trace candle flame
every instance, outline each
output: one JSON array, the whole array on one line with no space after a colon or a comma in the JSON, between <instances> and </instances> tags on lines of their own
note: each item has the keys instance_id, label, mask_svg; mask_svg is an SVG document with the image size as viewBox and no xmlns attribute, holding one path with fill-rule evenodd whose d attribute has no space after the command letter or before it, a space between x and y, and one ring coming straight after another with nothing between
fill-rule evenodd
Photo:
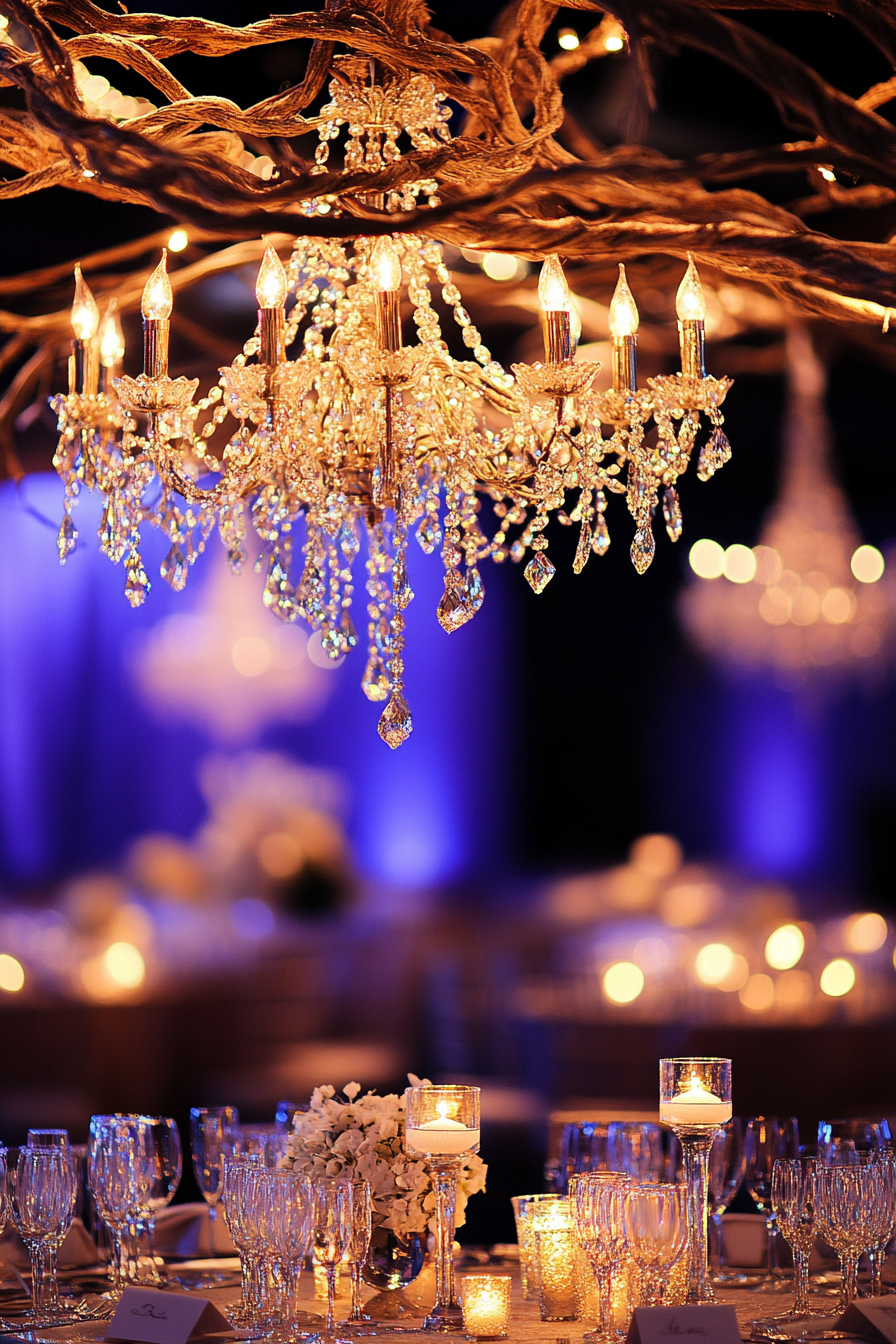
<instances>
[{"instance_id":1,"label":"candle flame","mask_svg":"<svg viewBox=\"0 0 896 1344\"><path fill-rule=\"evenodd\" d=\"M76 338L84 341L91 340L96 333L99 322L99 311L93 295L82 275L80 265L75 265L75 289L74 300L71 312L71 322Z\"/></svg>"},{"instance_id":2,"label":"candle flame","mask_svg":"<svg viewBox=\"0 0 896 1344\"><path fill-rule=\"evenodd\" d=\"M399 290L401 282L401 262L397 251L391 239L384 236L377 239L370 254L370 265L376 287L381 291L387 292Z\"/></svg>"},{"instance_id":3,"label":"candle flame","mask_svg":"<svg viewBox=\"0 0 896 1344\"><path fill-rule=\"evenodd\" d=\"M687 269L678 289L676 300L676 310L679 320L705 320L706 312L706 300L693 255L689 253Z\"/></svg>"},{"instance_id":4,"label":"candle flame","mask_svg":"<svg viewBox=\"0 0 896 1344\"><path fill-rule=\"evenodd\" d=\"M571 308L571 295L559 257L554 253L546 257L541 270L538 286L539 299L543 311L558 311L569 312Z\"/></svg>"},{"instance_id":5,"label":"candle flame","mask_svg":"<svg viewBox=\"0 0 896 1344\"><path fill-rule=\"evenodd\" d=\"M149 278L144 289L141 305L142 317L147 320L160 320L170 318L173 307L173 296L166 265L167 251L163 248L161 260Z\"/></svg>"},{"instance_id":6,"label":"candle flame","mask_svg":"<svg viewBox=\"0 0 896 1344\"><path fill-rule=\"evenodd\" d=\"M436 1103L436 1109L440 1118L443 1119L447 1118L447 1114L449 1109L449 1103L443 1100Z\"/></svg>"},{"instance_id":7,"label":"candle flame","mask_svg":"<svg viewBox=\"0 0 896 1344\"><path fill-rule=\"evenodd\" d=\"M624 264L619 264L619 277L609 309L609 326L611 335L616 338L636 335L639 324L639 315L635 301L627 282Z\"/></svg>"},{"instance_id":8,"label":"candle flame","mask_svg":"<svg viewBox=\"0 0 896 1344\"><path fill-rule=\"evenodd\" d=\"M286 272L278 255L269 240L265 239L266 246L264 256L258 274L255 291L258 304L261 309L272 309L283 307L286 301L288 285Z\"/></svg>"}]
</instances>

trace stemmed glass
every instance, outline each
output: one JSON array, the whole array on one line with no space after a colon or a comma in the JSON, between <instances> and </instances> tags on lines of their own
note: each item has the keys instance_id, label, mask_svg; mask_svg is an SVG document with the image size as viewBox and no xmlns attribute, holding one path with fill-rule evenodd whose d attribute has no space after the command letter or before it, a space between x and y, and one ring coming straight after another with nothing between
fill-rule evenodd
<instances>
[{"instance_id":1,"label":"stemmed glass","mask_svg":"<svg viewBox=\"0 0 896 1344\"><path fill-rule=\"evenodd\" d=\"M662 1180L665 1157L663 1147L663 1134L659 1125L653 1122L621 1121L610 1121L607 1126L607 1170L628 1174L638 1182L657 1182Z\"/></svg>"},{"instance_id":2,"label":"stemmed glass","mask_svg":"<svg viewBox=\"0 0 896 1344\"><path fill-rule=\"evenodd\" d=\"M876 1235L874 1241L867 1251L871 1272L870 1295L874 1297L883 1295L882 1272L888 1246L896 1230L896 1153L888 1149L873 1155L881 1170L882 1195L874 1220Z\"/></svg>"},{"instance_id":3,"label":"stemmed glass","mask_svg":"<svg viewBox=\"0 0 896 1344\"><path fill-rule=\"evenodd\" d=\"M596 1330L586 1334L585 1338L595 1344L609 1344L617 1338L613 1320L612 1293L614 1277L618 1272L625 1249L624 1201L626 1193L632 1184L630 1177L618 1173L592 1172L574 1175L570 1180L569 1199L576 1238L589 1260L597 1283L599 1316Z\"/></svg>"},{"instance_id":4,"label":"stemmed glass","mask_svg":"<svg viewBox=\"0 0 896 1344\"><path fill-rule=\"evenodd\" d=\"M325 1179L314 1183L313 1253L316 1261L325 1267L327 1278L327 1315L325 1331L316 1332L324 1344L343 1344L335 1329L335 1302L337 1266L351 1245L353 1230L353 1182L347 1179Z\"/></svg>"},{"instance_id":5,"label":"stemmed glass","mask_svg":"<svg viewBox=\"0 0 896 1344\"><path fill-rule=\"evenodd\" d=\"M817 1139L819 1159L826 1163L839 1163L842 1155L851 1152L878 1151L886 1149L891 1139L888 1121L884 1118L879 1120L864 1119L842 1120L821 1120L818 1125Z\"/></svg>"},{"instance_id":6,"label":"stemmed glass","mask_svg":"<svg viewBox=\"0 0 896 1344\"><path fill-rule=\"evenodd\" d=\"M209 1207L209 1236L210 1254L215 1255L214 1227L217 1217L217 1205L223 1189L223 1154L233 1150L233 1131L239 1124L239 1112L234 1106L212 1108L192 1108L190 1113L192 1157L197 1182L204 1198Z\"/></svg>"},{"instance_id":7,"label":"stemmed glass","mask_svg":"<svg viewBox=\"0 0 896 1344\"><path fill-rule=\"evenodd\" d=\"M739 1117L734 1117L717 1132L710 1151L708 1169L709 1209L712 1228L711 1262L714 1270L712 1282L720 1286L745 1282L745 1276L723 1272L723 1248L722 1217L741 1185L746 1167L743 1125Z\"/></svg>"},{"instance_id":8,"label":"stemmed glass","mask_svg":"<svg viewBox=\"0 0 896 1344\"><path fill-rule=\"evenodd\" d=\"M265 1241L276 1262L276 1274L283 1287L283 1305L277 1338L290 1342L307 1339L312 1333L298 1327L312 1318L298 1309L298 1289L303 1262L311 1248L314 1228L314 1192L312 1182L299 1172L259 1167L257 1171L257 1184L263 1203L262 1220Z\"/></svg>"},{"instance_id":9,"label":"stemmed glass","mask_svg":"<svg viewBox=\"0 0 896 1344\"><path fill-rule=\"evenodd\" d=\"M731 1089L731 1060L711 1057L685 1057L660 1060L660 1119L670 1125L681 1140L687 1193L688 1251L688 1275L686 1301L690 1304L714 1302L714 1295L708 1279L707 1252L707 1204L708 1160L715 1134L732 1116Z\"/></svg>"},{"instance_id":10,"label":"stemmed glass","mask_svg":"<svg viewBox=\"0 0 896 1344\"><path fill-rule=\"evenodd\" d=\"M561 1134L558 1164L558 1189L561 1194L567 1193L570 1176L583 1172L608 1170L608 1122L583 1120L566 1123Z\"/></svg>"},{"instance_id":11,"label":"stemmed glass","mask_svg":"<svg viewBox=\"0 0 896 1344\"><path fill-rule=\"evenodd\" d=\"M424 1324L424 1329L445 1332L459 1332L463 1330L462 1308L456 1296L452 1252L457 1186L463 1158L478 1151L480 1139L480 1088L465 1086L419 1086L405 1089L405 1146L412 1155L426 1158L432 1174L436 1197L436 1302Z\"/></svg>"},{"instance_id":12,"label":"stemmed glass","mask_svg":"<svg viewBox=\"0 0 896 1344\"><path fill-rule=\"evenodd\" d=\"M182 1156L179 1132L175 1121L167 1117L135 1114L119 1114L119 1119L144 1127L148 1142L140 1151L141 1159L149 1164L149 1180L140 1182L144 1193L144 1200L129 1231L129 1276L134 1283L158 1286L164 1281L156 1265L154 1239L156 1212L170 1203L179 1185L182 1173Z\"/></svg>"},{"instance_id":13,"label":"stemmed glass","mask_svg":"<svg viewBox=\"0 0 896 1344\"><path fill-rule=\"evenodd\" d=\"M774 1161L771 1186L771 1207L781 1234L791 1247L795 1269L795 1296L792 1308L784 1315L803 1316L811 1314L809 1300L809 1258L814 1242L816 1227L817 1195L817 1164L814 1158L801 1157Z\"/></svg>"},{"instance_id":14,"label":"stemmed glass","mask_svg":"<svg viewBox=\"0 0 896 1344\"><path fill-rule=\"evenodd\" d=\"M125 1257L125 1236L128 1228L136 1223L148 1206L151 1192L155 1157L149 1125L141 1119L108 1115L91 1117L89 1151L89 1186L98 1212L108 1228L112 1242L111 1274L112 1278L110 1297L118 1298L132 1270Z\"/></svg>"},{"instance_id":15,"label":"stemmed glass","mask_svg":"<svg viewBox=\"0 0 896 1344\"><path fill-rule=\"evenodd\" d=\"M793 1117L782 1118L757 1116L748 1119L744 1140L746 1168L745 1173L745 1185L758 1211L765 1217L767 1232L767 1271L756 1286L758 1291L784 1291L788 1285L780 1265L780 1257L777 1222L771 1199L772 1172L776 1161L796 1158L799 1154L799 1138L797 1120Z\"/></svg>"},{"instance_id":16,"label":"stemmed glass","mask_svg":"<svg viewBox=\"0 0 896 1344\"><path fill-rule=\"evenodd\" d=\"M626 1241L633 1258L643 1276L645 1306L659 1306L670 1271L685 1249L687 1242L686 1188L678 1185L657 1183L636 1185L626 1190L624 1202L624 1221Z\"/></svg>"},{"instance_id":17,"label":"stemmed glass","mask_svg":"<svg viewBox=\"0 0 896 1344\"><path fill-rule=\"evenodd\" d=\"M340 1323L340 1328L349 1330L355 1335L378 1333L370 1323L370 1318L364 1315L361 1293L362 1271L369 1249L372 1233L372 1215L373 1209L370 1185L365 1179L354 1179L353 1183L353 1217L351 1241L347 1256L350 1271L351 1287L351 1310L348 1319Z\"/></svg>"},{"instance_id":18,"label":"stemmed glass","mask_svg":"<svg viewBox=\"0 0 896 1344\"><path fill-rule=\"evenodd\" d=\"M223 1172L221 1201L230 1235L240 1259L242 1295L239 1307L228 1310L229 1319L239 1328L252 1328L260 1324L263 1318L260 1264L264 1249L263 1229L260 1216L261 1179L265 1169L259 1156L252 1155L225 1153L223 1157Z\"/></svg>"},{"instance_id":19,"label":"stemmed glass","mask_svg":"<svg viewBox=\"0 0 896 1344\"><path fill-rule=\"evenodd\" d=\"M875 1162L856 1165L817 1165L816 1220L819 1233L837 1251L841 1268L841 1287L838 1309L844 1310L858 1294L857 1277L859 1258L876 1242L878 1231L873 1220L873 1211L883 1194L879 1166Z\"/></svg>"},{"instance_id":20,"label":"stemmed glass","mask_svg":"<svg viewBox=\"0 0 896 1344\"><path fill-rule=\"evenodd\" d=\"M32 1289L32 1306L24 1319L34 1327L69 1319L68 1313L60 1311L56 1273L57 1251L71 1223L77 1195L77 1181L69 1151L62 1146L44 1147L33 1145L20 1148L15 1163L11 1162L6 1172L10 1206L14 1223L27 1247L31 1261Z\"/></svg>"}]
</instances>

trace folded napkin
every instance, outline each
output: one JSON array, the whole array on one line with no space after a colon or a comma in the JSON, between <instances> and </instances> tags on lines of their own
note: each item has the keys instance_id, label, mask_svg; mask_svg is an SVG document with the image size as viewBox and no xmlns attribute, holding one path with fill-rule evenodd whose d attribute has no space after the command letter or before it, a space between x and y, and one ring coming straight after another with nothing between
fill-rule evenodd
<instances>
[{"instance_id":1,"label":"folded napkin","mask_svg":"<svg viewBox=\"0 0 896 1344\"><path fill-rule=\"evenodd\" d=\"M189 1257L223 1255L232 1257L236 1252L220 1208L216 1219L211 1220L208 1206L204 1201L174 1205L159 1211L155 1220L155 1250L157 1254Z\"/></svg>"},{"instance_id":2,"label":"folded napkin","mask_svg":"<svg viewBox=\"0 0 896 1344\"><path fill-rule=\"evenodd\" d=\"M97 1249L80 1219L74 1218L57 1255L57 1264L60 1269L73 1268L83 1268L97 1264L99 1259ZM18 1268L28 1267L30 1263L29 1254L20 1236L12 1225L8 1225L0 1237L0 1261L15 1265Z\"/></svg>"}]
</instances>

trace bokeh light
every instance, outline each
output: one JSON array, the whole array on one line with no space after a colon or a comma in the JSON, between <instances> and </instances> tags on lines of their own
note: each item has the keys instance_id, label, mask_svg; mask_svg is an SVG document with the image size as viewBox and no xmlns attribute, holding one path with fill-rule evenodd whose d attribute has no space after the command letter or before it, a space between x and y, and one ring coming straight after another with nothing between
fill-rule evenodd
<instances>
[{"instance_id":1,"label":"bokeh light","mask_svg":"<svg viewBox=\"0 0 896 1344\"><path fill-rule=\"evenodd\" d=\"M843 958L837 958L828 963L823 970L820 977L820 987L823 993L831 997L842 997L851 991L855 984L856 978L855 971L851 963Z\"/></svg>"},{"instance_id":2,"label":"bokeh light","mask_svg":"<svg viewBox=\"0 0 896 1344\"><path fill-rule=\"evenodd\" d=\"M768 1011L773 1005L775 1001L775 987L771 978L762 972L750 976L746 983L740 990L738 996L742 1005L750 1011L759 1012Z\"/></svg>"},{"instance_id":3,"label":"bokeh light","mask_svg":"<svg viewBox=\"0 0 896 1344\"><path fill-rule=\"evenodd\" d=\"M11 954L0 954L0 990L10 993L17 993L23 988L25 981L24 969L19 961Z\"/></svg>"},{"instance_id":4,"label":"bokeh light","mask_svg":"<svg viewBox=\"0 0 896 1344\"><path fill-rule=\"evenodd\" d=\"M269 876L280 879L289 877L296 873L302 865L304 855L300 844L295 836L288 832L279 831L270 833L262 837L258 843L256 852L260 866Z\"/></svg>"},{"instance_id":5,"label":"bokeh light","mask_svg":"<svg viewBox=\"0 0 896 1344\"><path fill-rule=\"evenodd\" d=\"M695 972L701 983L708 985L715 985L724 980L731 971L735 955L733 951L726 943L710 943L701 948L697 954L695 961Z\"/></svg>"},{"instance_id":6,"label":"bokeh light","mask_svg":"<svg viewBox=\"0 0 896 1344\"><path fill-rule=\"evenodd\" d=\"M178 228L173 231L169 237L166 245L169 251L177 253L185 250L189 244L189 234L182 228Z\"/></svg>"},{"instance_id":7,"label":"bokeh light","mask_svg":"<svg viewBox=\"0 0 896 1344\"><path fill-rule=\"evenodd\" d=\"M851 570L854 576L858 581L868 584L876 582L882 577L885 567L885 561L881 552L875 547L866 544L861 546L853 553L850 563Z\"/></svg>"},{"instance_id":8,"label":"bokeh light","mask_svg":"<svg viewBox=\"0 0 896 1344\"><path fill-rule=\"evenodd\" d=\"M724 576L730 581L737 584L745 584L750 582L755 578L757 571L757 558L749 547L739 544L733 544L724 551Z\"/></svg>"},{"instance_id":9,"label":"bokeh light","mask_svg":"<svg viewBox=\"0 0 896 1344\"><path fill-rule=\"evenodd\" d=\"M723 575L725 568L725 550L716 542L707 538L703 538L694 543L689 553L689 562L694 573L699 577L705 579L717 579Z\"/></svg>"},{"instance_id":10,"label":"bokeh light","mask_svg":"<svg viewBox=\"0 0 896 1344\"><path fill-rule=\"evenodd\" d=\"M649 974L658 974L668 969L672 961L672 954L668 944L664 939L657 937L647 937L638 941L635 945L632 952L632 960L643 971Z\"/></svg>"},{"instance_id":11,"label":"bokeh light","mask_svg":"<svg viewBox=\"0 0 896 1344\"><path fill-rule=\"evenodd\" d=\"M777 979L775 983L775 996L776 1004L783 1009L792 1011L807 1007L811 1002L813 995L813 985L811 976L805 971L793 969L784 971Z\"/></svg>"},{"instance_id":12,"label":"bokeh light","mask_svg":"<svg viewBox=\"0 0 896 1344\"><path fill-rule=\"evenodd\" d=\"M888 926L886 920L879 914L869 912L857 915L846 921L844 929L844 942L851 951L865 953L876 951L885 944L888 934Z\"/></svg>"},{"instance_id":13,"label":"bokeh light","mask_svg":"<svg viewBox=\"0 0 896 1344\"><path fill-rule=\"evenodd\" d=\"M628 1004L638 998L644 989L645 978L641 969L632 962L625 961L612 964L603 974L602 986L605 997L615 1004Z\"/></svg>"},{"instance_id":14,"label":"bokeh light","mask_svg":"<svg viewBox=\"0 0 896 1344\"><path fill-rule=\"evenodd\" d=\"M805 938L799 927L793 924L788 924L780 927L769 936L765 946L765 957L769 966L778 970L788 970L796 965L802 956L805 948Z\"/></svg>"},{"instance_id":15,"label":"bokeh light","mask_svg":"<svg viewBox=\"0 0 896 1344\"><path fill-rule=\"evenodd\" d=\"M682 848L679 842L674 836L663 834L649 834L640 837L632 845L629 854L629 861L632 867L645 876L656 879L671 877L681 866L683 855Z\"/></svg>"},{"instance_id":16,"label":"bokeh light","mask_svg":"<svg viewBox=\"0 0 896 1344\"><path fill-rule=\"evenodd\" d=\"M509 254L494 252L488 252L482 257L481 266L483 271L491 279L497 281L507 281L517 278L520 268L517 258Z\"/></svg>"},{"instance_id":17,"label":"bokeh light","mask_svg":"<svg viewBox=\"0 0 896 1344\"><path fill-rule=\"evenodd\" d=\"M133 944L126 942L115 942L108 947L103 956L103 960L107 974L114 983L124 989L132 989L141 985L145 977L145 964L142 955Z\"/></svg>"},{"instance_id":18,"label":"bokeh light","mask_svg":"<svg viewBox=\"0 0 896 1344\"><path fill-rule=\"evenodd\" d=\"M577 33L573 30L569 28L563 28L558 34L558 44L564 50L570 51L578 48L580 44L580 40Z\"/></svg>"}]
</instances>

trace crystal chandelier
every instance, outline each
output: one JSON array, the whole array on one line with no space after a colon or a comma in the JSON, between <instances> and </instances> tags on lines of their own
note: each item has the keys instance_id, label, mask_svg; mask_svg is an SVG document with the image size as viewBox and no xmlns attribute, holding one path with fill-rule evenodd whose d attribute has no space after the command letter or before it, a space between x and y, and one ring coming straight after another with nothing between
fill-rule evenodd
<instances>
[{"instance_id":1,"label":"crystal chandelier","mask_svg":"<svg viewBox=\"0 0 896 1344\"><path fill-rule=\"evenodd\" d=\"M280 620L308 622L334 660L366 643L362 688L369 700L384 703L378 731L391 748L406 740L413 727L403 688L405 612L413 597L405 559L411 531L426 554L440 549L446 579L437 619L449 633L468 621L484 602L483 560L524 562L527 582L540 594L554 575L546 532L551 515L580 526L574 571L608 550L607 493L625 494L636 528L630 558L642 574L655 554L652 521L660 493L667 532L675 542L682 528L676 484L694 450L702 414L711 430L699 453L697 475L707 480L731 456L719 410L731 381L706 376L703 353L705 301L692 257L677 296L682 371L636 384L637 308L622 267L609 314L613 355L613 390L593 388L600 365L577 361L573 300L558 256L547 256L539 279L545 362L504 369L485 346L434 238L397 229L387 236L296 238L285 265L269 241L257 277L258 323L255 332L207 395L197 399L198 380L169 377L168 346L173 297L164 256L146 284L143 299L144 369L136 378L121 373L125 345L116 311L103 316L77 267L68 394L53 397L61 434L54 462L66 485L58 548L63 563L77 543L71 511L82 486L100 491L105 501L99 533L102 551L125 566L127 599L137 607L151 586L141 556L141 528L157 526L171 542L160 574L177 591L216 527L235 571L257 550L266 575L263 601ZM368 61L341 57L320 119L317 170L324 173L332 142L347 128L342 171L357 178L396 162L402 132L419 151L449 138L444 98L427 78L378 82ZM360 194L365 206L399 216L419 202L438 205L438 183L423 178L394 192ZM435 304L440 300L457 325L469 358L451 356ZM353 614L357 558L364 547L365 639ZM347 202L331 194L310 203L310 215L341 217ZM417 340L404 343L401 300L411 312ZM489 499L496 527L488 535L481 503ZM235 428L217 433L229 416Z\"/></svg>"},{"instance_id":2,"label":"crystal chandelier","mask_svg":"<svg viewBox=\"0 0 896 1344\"><path fill-rule=\"evenodd\" d=\"M768 516L757 547L733 546L725 552L713 542L698 542L691 562L700 575L682 595L683 622L700 647L726 661L748 666L769 666L787 681L827 677L874 663L893 647L893 604L881 554L873 547L863 546L846 499L830 474L831 428L825 410L826 371L812 347L808 331L799 325L790 328L787 338L789 392L785 431L783 479L780 497Z\"/></svg>"}]
</instances>

